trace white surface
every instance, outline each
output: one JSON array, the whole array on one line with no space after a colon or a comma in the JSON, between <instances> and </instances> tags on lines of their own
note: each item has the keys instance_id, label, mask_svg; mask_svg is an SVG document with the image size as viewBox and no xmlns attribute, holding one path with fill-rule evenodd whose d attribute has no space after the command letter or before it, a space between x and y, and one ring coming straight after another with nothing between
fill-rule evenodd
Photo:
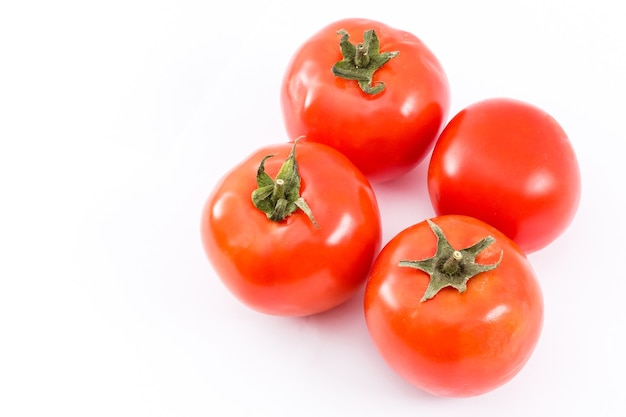
<instances>
[{"instance_id":1,"label":"white surface","mask_svg":"<svg viewBox=\"0 0 626 417\"><path fill-rule=\"evenodd\" d=\"M236 416L490 416L581 415L614 416L626 414L623 386L626 358L623 262L626 202L620 178L624 177L625 30L619 1L433 1L410 4L404 1L358 2L228 1L224 5L203 1L129 1L99 2L4 2L0 8L0 311L0 416ZM452 114L476 100L500 94L529 101L550 112L568 132L578 154L583 176L583 198L575 222L557 242L530 257L543 286L546 309L543 335L530 362L515 379L497 391L472 399L443 399L426 396L399 379L379 358L368 338L359 297L332 312L304 319L283 319L259 315L239 305L221 285L201 251L198 228L201 205L218 177L254 149L268 142L285 141L277 95L284 67L297 46L324 24L349 16L370 17L415 33L433 49L446 69L452 88ZM378 186L386 241L403 228L432 214L426 194L423 165L393 185Z\"/></svg>"}]
</instances>

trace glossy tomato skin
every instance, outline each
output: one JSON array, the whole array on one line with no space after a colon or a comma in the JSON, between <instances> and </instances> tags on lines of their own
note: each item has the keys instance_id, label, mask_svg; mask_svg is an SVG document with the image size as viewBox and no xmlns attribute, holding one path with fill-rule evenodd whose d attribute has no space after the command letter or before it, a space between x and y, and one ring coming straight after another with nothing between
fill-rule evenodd
<instances>
[{"instance_id":1,"label":"glossy tomato skin","mask_svg":"<svg viewBox=\"0 0 626 417\"><path fill-rule=\"evenodd\" d=\"M443 216L432 219L443 231L454 248L465 248L490 235L496 240L477 256L476 263L492 264L497 262L502 251L501 262L497 268L475 276L468 281L466 291L462 293L448 286L427 301L420 301L429 283L429 275L416 269L397 266L401 260L419 260L432 257L436 250L436 239L426 222L421 222L402 231L385 245L375 262L366 285L364 305L367 325L373 341L384 360L402 377L419 388L434 395L448 397L465 397L483 394L498 388L515 376L529 359L540 337L543 321L543 299L541 290L531 265L516 244L496 229L474 218L463 216Z\"/></svg>"},{"instance_id":2,"label":"glossy tomato skin","mask_svg":"<svg viewBox=\"0 0 626 417\"><path fill-rule=\"evenodd\" d=\"M282 113L289 137L305 136L305 140L324 143L338 149L352 160L371 182L381 182L393 179L407 172L421 162L429 152L448 115L450 96L448 80L440 62L422 41L412 34L370 19L344 19L326 26L303 43L295 53L287 68L281 88ZM372 96L360 90L357 82L336 77L331 71L333 64L342 59L339 44L340 37L336 32L345 28L353 43L362 42L365 30L374 29L379 39L381 52L399 51L399 54L375 73L373 82L382 81L386 87L382 93Z\"/></svg>"},{"instance_id":3,"label":"glossy tomato skin","mask_svg":"<svg viewBox=\"0 0 626 417\"><path fill-rule=\"evenodd\" d=\"M263 212L256 209L251 200L251 193L256 187L256 176L260 161L266 155L277 154L265 161L265 171L274 178L294 145L285 143L268 146L254 152L224 176L213 189L204 206L201 221L201 237L206 254L221 280L237 299L252 309L262 313L281 316L305 316L325 311L346 301L363 285L374 258L381 246L381 225L378 204L369 182L346 157L330 147L321 144L299 142L296 149L296 157L302 182L300 194L308 204L320 228L315 226L303 211L298 210L282 222L270 221Z\"/></svg>"},{"instance_id":4,"label":"glossy tomato skin","mask_svg":"<svg viewBox=\"0 0 626 417\"><path fill-rule=\"evenodd\" d=\"M580 170L575 153L566 133L556 120L538 107L518 100L497 97L484 100L468 106L451 119L436 142L428 169L428 190L436 214L462 214L478 218L497 228L514 240L527 254L542 249L564 232L573 219L578 208L581 192Z\"/></svg>"}]
</instances>

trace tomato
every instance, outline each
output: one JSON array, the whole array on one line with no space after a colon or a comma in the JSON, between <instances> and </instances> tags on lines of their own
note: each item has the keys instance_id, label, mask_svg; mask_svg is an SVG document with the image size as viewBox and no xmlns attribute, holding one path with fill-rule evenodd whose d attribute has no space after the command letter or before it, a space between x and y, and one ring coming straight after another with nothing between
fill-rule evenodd
<instances>
[{"instance_id":1,"label":"tomato","mask_svg":"<svg viewBox=\"0 0 626 417\"><path fill-rule=\"evenodd\" d=\"M480 219L499 229L512 239L528 254L548 245L564 232L575 216L579 203L581 191L580 171L575 153L566 133L556 120L540 108L522 101L505 98L491 98L470 105L454 116L445 127L434 147L428 170L428 191L436 214L462 214Z\"/></svg>"},{"instance_id":2,"label":"tomato","mask_svg":"<svg viewBox=\"0 0 626 417\"><path fill-rule=\"evenodd\" d=\"M438 396L463 397L483 394L499 387L514 377L528 361L539 339L543 323L543 301L541 289L531 265L525 255L514 242L492 226L472 217L449 215L418 223L403 230L386 244L375 261L365 288L364 305L367 328L376 347L385 361L402 377L422 390Z\"/></svg>"},{"instance_id":3,"label":"tomato","mask_svg":"<svg viewBox=\"0 0 626 417\"><path fill-rule=\"evenodd\" d=\"M202 241L207 256L221 280L237 299L252 309L262 313L284 316L305 316L325 311L346 301L363 285L373 261L381 246L381 221L376 197L366 177L343 155L332 148L322 144L297 141L266 146L254 152L220 179L209 196L202 211L201 228Z\"/></svg>"},{"instance_id":4,"label":"tomato","mask_svg":"<svg viewBox=\"0 0 626 417\"><path fill-rule=\"evenodd\" d=\"M281 107L286 130L290 137L304 136L306 141L320 142L334 147L349 157L371 182L388 181L408 172L425 158L442 128L449 110L450 93L447 77L439 61L423 42L414 35L373 20L356 18L337 21L323 28L303 43L295 53L287 67L281 87ZM364 54L369 62L358 64Z\"/></svg>"}]
</instances>

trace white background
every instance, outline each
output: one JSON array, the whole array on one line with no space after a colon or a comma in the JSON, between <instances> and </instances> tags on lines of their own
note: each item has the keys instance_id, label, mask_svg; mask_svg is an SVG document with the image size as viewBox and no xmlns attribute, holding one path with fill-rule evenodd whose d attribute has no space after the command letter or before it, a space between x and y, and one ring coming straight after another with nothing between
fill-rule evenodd
<instances>
[{"instance_id":1,"label":"white background","mask_svg":"<svg viewBox=\"0 0 626 417\"><path fill-rule=\"evenodd\" d=\"M626 36L621 5L616 1L311 1L164 1L4 1L0 10L0 415L5 416L306 416L497 416L566 415L623 416L626 412L623 390L626 369L624 239L624 98L626 94ZM220 175L259 146L287 140L280 115L278 92L285 65L299 44L324 25L343 17L370 17L414 33L436 52L452 84L452 115L475 100L500 95L526 100L553 114L569 134L580 161L584 192L576 219L566 233L547 248L529 256L543 287L546 307L544 331L532 359L514 380L490 394L468 399L445 399L425 395L400 379L380 360L367 335L359 297L328 313L301 319L269 317L254 313L236 302L215 276L201 249L198 220L204 200ZM386 241L402 229L431 215L422 166L393 184L376 186L381 206Z\"/></svg>"}]
</instances>

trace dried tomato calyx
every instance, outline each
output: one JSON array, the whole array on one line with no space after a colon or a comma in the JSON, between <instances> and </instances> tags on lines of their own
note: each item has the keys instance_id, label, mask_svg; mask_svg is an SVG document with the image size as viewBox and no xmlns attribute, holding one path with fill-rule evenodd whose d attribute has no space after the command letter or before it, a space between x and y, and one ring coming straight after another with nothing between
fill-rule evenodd
<instances>
[{"instance_id":1,"label":"dried tomato calyx","mask_svg":"<svg viewBox=\"0 0 626 417\"><path fill-rule=\"evenodd\" d=\"M368 94L374 95L380 93L385 89L385 83L380 81L373 85L373 76L375 72L391 59L398 55L400 51L386 52L380 52L380 47L378 38L374 30L365 30L363 42L355 45L349 41L349 35L346 30L342 29L337 32L341 36L340 43L340 47L343 59L334 64L332 71L335 76L349 80L353 80L357 81L362 91Z\"/></svg>"},{"instance_id":2,"label":"dried tomato calyx","mask_svg":"<svg viewBox=\"0 0 626 417\"><path fill-rule=\"evenodd\" d=\"M301 180L295 155L296 147L298 140L296 140L287 159L283 163L274 181L265 171L265 161L277 154L271 154L264 156L260 163L257 173L256 179L258 188L253 191L251 196L254 206L261 211L265 213L269 220L279 222L284 220L290 215L298 209L302 210L308 217L316 228L319 228L311 211L305 200L300 196Z\"/></svg>"},{"instance_id":3,"label":"dried tomato calyx","mask_svg":"<svg viewBox=\"0 0 626 417\"><path fill-rule=\"evenodd\" d=\"M430 282L421 300L422 302L432 298L442 289L446 287L453 287L461 293L465 292L468 280L481 273L497 268L502 260L503 252L501 251L499 260L495 263L487 265L475 263L476 256L496 240L489 235L468 248L457 250L453 248L440 227L430 220L427 220L428 224L433 232L437 237L437 251L433 257L422 260L401 260L398 266L415 268L427 273L430 277Z\"/></svg>"}]
</instances>

